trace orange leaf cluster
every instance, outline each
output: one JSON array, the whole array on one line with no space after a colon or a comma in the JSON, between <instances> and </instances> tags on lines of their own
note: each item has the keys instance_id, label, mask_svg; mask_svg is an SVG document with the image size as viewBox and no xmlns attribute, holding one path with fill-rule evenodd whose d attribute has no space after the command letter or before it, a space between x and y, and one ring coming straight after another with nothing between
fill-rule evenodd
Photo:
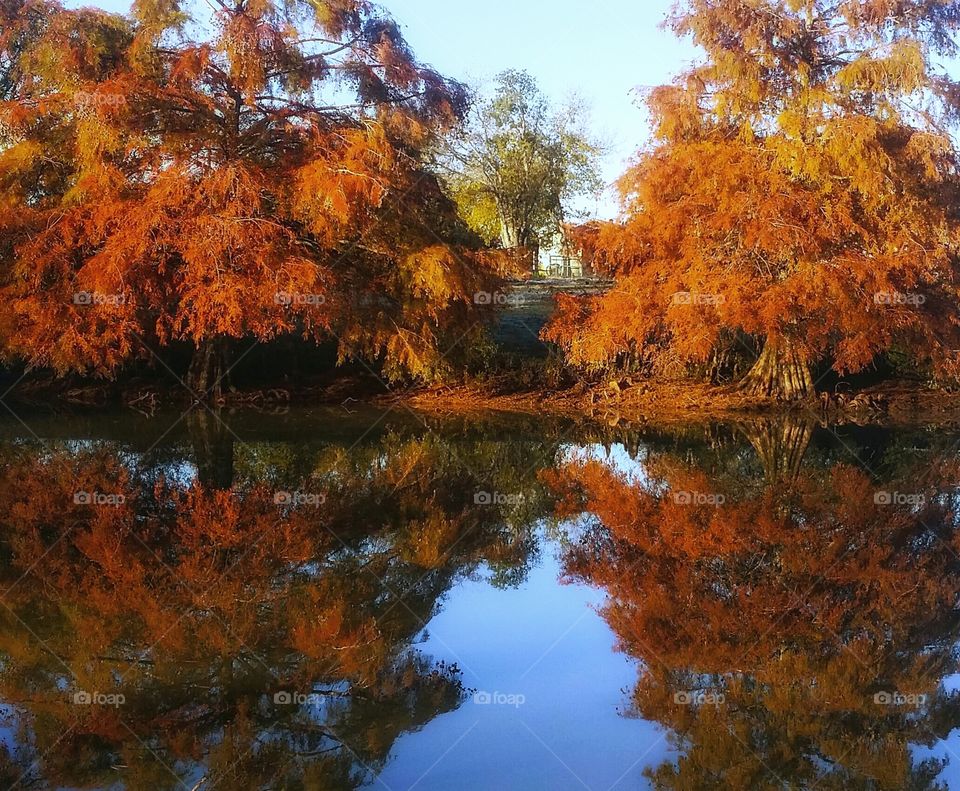
<instances>
[{"instance_id":1,"label":"orange leaf cluster","mask_svg":"<svg viewBox=\"0 0 960 791\"><path fill-rule=\"evenodd\" d=\"M960 29L960 16L942 4L919 2L869 3L689 0L679 4L671 23L680 34L690 34L708 57L673 84L649 95L657 139L622 178L623 221L587 229L581 244L599 269L615 273L616 285L607 296L565 303L544 337L560 344L577 366L606 367L629 360L652 368L665 361L699 365L726 348L749 353L745 339L787 345L805 364L826 360L840 373L863 370L884 352L901 349L945 375L957 375L960 344L960 225L956 151L947 129L957 107L954 82L936 72L936 53L948 50L950 34Z\"/></svg>"},{"instance_id":2,"label":"orange leaf cluster","mask_svg":"<svg viewBox=\"0 0 960 791\"><path fill-rule=\"evenodd\" d=\"M423 165L424 146L463 111L463 89L416 63L396 26L368 3L326 0L283 11L270 1L219 7L209 20L175 3L138 2L131 18L18 1L4 11L15 28L0 41L0 62L11 62L11 86L0 99L0 272L0 353L31 364L110 375L127 362L173 341L188 341L198 348L216 340L247 337L262 341L286 334L340 342L342 359L357 354L382 363L389 376L430 376L441 364L441 350L478 321L472 294L497 282L496 272L468 244L455 212ZM209 34L199 42L183 33L187 23ZM283 21L289 11L299 24Z\"/></svg>"}]
</instances>

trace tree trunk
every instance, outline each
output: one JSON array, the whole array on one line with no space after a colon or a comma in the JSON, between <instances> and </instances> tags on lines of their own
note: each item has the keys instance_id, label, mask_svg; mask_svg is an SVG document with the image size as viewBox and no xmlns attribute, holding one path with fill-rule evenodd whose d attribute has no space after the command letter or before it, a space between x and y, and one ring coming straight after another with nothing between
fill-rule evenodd
<instances>
[{"instance_id":1,"label":"tree trunk","mask_svg":"<svg viewBox=\"0 0 960 791\"><path fill-rule=\"evenodd\" d=\"M805 398L813 394L814 386L808 365L790 341L782 338L776 339L768 337L763 350L757 362L740 383L740 390L754 395L785 400L797 400Z\"/></svg>"},{"instance_id":2,"label":"tree trunk","mask_svg":"<svg viewBox=\"0 0 960 791\"><path fill-rule=\"evenodd\" d=\"M508 218L507 214L501 211L500 213L501 239L501 244L504 249L514 249L519 246L518 231L514 223Z\"/></svg>"},{"instance_id":3,"label":"tree trunk","mask_svg":"<svg viewBox=\"0 0 960 791\"><path fill-rule=\"evenodd\" d=\"M222 395L222 388L228 371L229 343L228 339L224 337L214 337L200 342L195 349L188 372L187 385L198 399L205 400L219 401Z\"/></svg>"}]
</instances>

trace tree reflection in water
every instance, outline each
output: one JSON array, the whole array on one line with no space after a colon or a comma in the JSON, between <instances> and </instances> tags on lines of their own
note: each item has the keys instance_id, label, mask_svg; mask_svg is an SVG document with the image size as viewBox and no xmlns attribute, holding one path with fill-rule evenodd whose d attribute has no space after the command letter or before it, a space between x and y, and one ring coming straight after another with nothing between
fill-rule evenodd
<instances>
[{"instance_id":1,"label":"tree reflection in water","mask_svg":"<svg viewBox=\"0 0 960 791\"><path fill-rule=\"evenodd\" d=\"M958 464L955 452L918 451L913 439L874 451L866 468L845 451L852 439L810 449L811 426L764 423L741 428L739 434L705 443L666 443L648 450L637 476L594 458L579 458L543 476L558 496L558 514L565 518L587 513L593 517L567 555L568 575L603 588L609 596L603 611L623 650L641 661L642 673L632 694L633 714L667 726L681 757L647 772L656 788L935 788L941 761L912 761L910 745L932 745L960 722L957 697L944 690L943 678L956 671L960 569L957 511Z\"/></svg>"},{"instance_id":2,"label":"tree reflection in water","mask_svg":"<svg viewBox=\"0 0 960 791\"><path fill-rule=\"evenodd\" d=\"M936 788L943 762L913 757L912 746L934 746L960 722L960 709L943 680L955 672L960 629L956 451L934 432L828 431L789 421L758 421L746 426L610 432L538 421L517 425L468 420L431 425L393 423L324 439L297 430L292 437L245 440L206 421L190 421L185 432L152 447L123 438L6 439L0 446L0 576L0 698L7 703L14 736L3 749L0 783L40 786L156 788L192 787L349 789L371 782L400 738L461 705L469 691L463 668L433 659L419 646L446 593L481 568L491 585L521 584L541 548L541 527L552 513L569 577L601 588L609 596L602 612L625 652L640 661L641 674L631 696L630 714L663 724L679 757L646 770L656 788ZM124 696L121 705L74 703L77 692ZM615 442L627 451L605 454Z\"/></svg>"},{"instance_id":3,"label":"tree reflection in water","mask_svg":"<svg viewBox=\"0 0 960 791\"><path fill-rule=\"evenodd\" d=\"M466 694L460 668L430 659L414 645L445 591L484 562L492 567L496 584L520 582L537 549L530 525L550 509L536 480L537 464L528 444L496 441L482 435L452 444L433 433L389 432L366 444L243 443L205 423L192 426L188 442L137 455L117 442L6 442L0 479L4 606L0 611L0 696L13 707L18 749L4 749L2 784L95 787L121 782L128 788L174 788L182 777L232 788L355 788L381 768L397 738L460 704ZM74 694L122 695L123 705L76 704ZM502 504L477 506L478 492L524 492ZM547 439L535 448L549 459L559 454L559 441Z\"/></svg>"}]
</instances>

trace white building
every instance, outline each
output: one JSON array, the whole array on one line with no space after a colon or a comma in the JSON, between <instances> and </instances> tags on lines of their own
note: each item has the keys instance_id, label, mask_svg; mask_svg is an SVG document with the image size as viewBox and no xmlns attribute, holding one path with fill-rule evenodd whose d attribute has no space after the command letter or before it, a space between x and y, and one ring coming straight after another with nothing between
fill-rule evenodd
<instances>
[{"instance_id":1,"label":"white building","mask_svg":"<svg viewBox=\"0 0 960 791\"><path fill-rule=\"evenodd\" d=\"M560 230L550 244L542 245L538 250L537 274L541 277L560 278L581 278L591 274L574 247L568 240L564 232Z\"/></svg>"}]
</instances>

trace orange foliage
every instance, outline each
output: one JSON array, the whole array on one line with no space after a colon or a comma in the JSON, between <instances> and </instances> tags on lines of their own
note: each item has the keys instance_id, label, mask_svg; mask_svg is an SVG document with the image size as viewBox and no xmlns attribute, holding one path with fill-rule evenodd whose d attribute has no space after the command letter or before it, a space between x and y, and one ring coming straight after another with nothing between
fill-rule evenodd
<instances>
[{"instance_id":1,"label":"orange foliage","mask_svg":"<svg viewBox=\"0 0 960 791\"><path fill-rule=\"evenodd\" d=\"M689 0L679 4L671 25L681 35L690 34L708 55L704 63L649 96L657 140L621 179L624 221L590 229L582 241L600 269L615 272L618 282L608 295L565 304L544 336L562 345L574 364L604 368L626 357L654 369L665 362L702 363L724 347L743 353L743 339L766 340L803 365L827 359L838 372L860 371L886 350L902 347L943 374L955 375L960 340L956 152L945 126L955 109L956 84L936 70L935 58L960 26L960 17L936 4L917 2L865 3L774 2L717 3L712 0ZM921 112L912 105L917 91L927 91L930 105Z\"/></svg>"},{"instance_id":2,"label":"orange foliage","mask_svg":"<svg viewBox=\"0 0 960 791\"><path fill-rule=\"evenodd\" d=\"M174 341L189 341L198 349L213 341L249 337L264 341L283 334L340 341L341 356L382 360L388 376L429 376L439 371L444 338L463 334L477 319L473 295L498 281L492 269L467 246L453 207L423 166L421 152L437 132L457 120L463 108L463 90L415 62L396 26L367 1L299 3L293 27L272 1L218 7L209 23L177 3L136 3L132 18L18 2L6 11L5 23L24 26L23 35L3 34L0 54L24 73L0 99L0 125L8 142L0 153L1 351L36 365L110 375L126 362ZM209 34L199 43L182 33L187 19ZM356 99L327 103L331 93ZM46 24L28 26L38 12Z\"/></svg>"},{"instance_id":3,"label":"orange foliage","mask_svg":"<svg viewBox=\"0 0 960 791\"><path fill-rule=\"evenodd\" d=\"M312 771L349 789L387 758L398 736L461 704L459 669L432 660L413 643L455 579L487 560L503 574L526 566L535 516L508 516L516 506L477 507L473 499L481 486L511 488L510 475L531 475L528 446L510 446L516 457L499 456L502 444L480 441L449 446L436 436L402 437L389 433L376 441L351 445L252 445L217 447L215 434L202 420L192 427L193 456L175 444L138 456L111 444L3 442L0 472L0 542L4 550L0 690L36 756L16 755L49 785L104 788L135 776L144 788L174 787L164 764L217 773L220 761L252 787L269 786L282 769L299 782ZM71 701L74 690L124 694L123 706L75 706ZM317 694L323 704L278 705L273 695L282 689ZM275 487L280 483L291 490L324 495L321 500L277 501ZM0 752L0 779L8 767ZM98 495L94 503L77 494Z\"/></svg>"},{"instance_id":4,"label":"orange foliage","mask_svg":"<svg viewBox=\"0 0 960 791\"><path fill-rule=\"evenodd\" d=\"M882 490L915 493L911 502L892 502L876 496L881 487L858 467L842 464L806 465L789 480L763 478L745 462L742 448L721 449L721 465L709 466L692 455L651 452L640 478L629 478L598 461L581 459L544 475L559 496L558 516L566 518L586 512L596 520L568 553L568 573L605 590L609 598L602 611L623 649L643 662L632 703L642 716L659 721L674 731L681 757L651 772L656 788L778 788L786 784L860 788L857 778L870 778L878 789L910 788L909 776L939 769L912 763L908 743L930 744L949 733L956 702L939 687L941 678L955 672L955 643L960 633L955 603L960 591L960 550L953 490L960 471L953 460L915 464L883 482ZM877 706L875 694L890 690L926 697L923 708ZM705 689L723 697L718 704L677 704L676 693ZM710 492L710 502L685 495ZM835 772L836 786L823 777Z\"/></svg>"}]
</instances>

